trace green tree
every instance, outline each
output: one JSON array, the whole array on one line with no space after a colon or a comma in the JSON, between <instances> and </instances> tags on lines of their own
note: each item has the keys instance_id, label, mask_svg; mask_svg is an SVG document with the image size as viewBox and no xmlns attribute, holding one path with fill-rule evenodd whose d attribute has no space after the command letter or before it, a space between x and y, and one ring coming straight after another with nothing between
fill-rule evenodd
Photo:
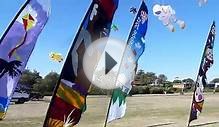
<instances>
[{"instance_id":1,"label":"green tree","mask_svg":"<svg viewBox=\"0 0 219 127\"><path fill-rule=\"evenodd\" d=\"M177 79L172 82L174 83L182 83L182 81Z\"/></svg>"},{"instance_id":2,"label":"green tree","mask_svg":"<svg viewBox=\"0 0 219 127\"><path fill-rule=\"evenodd\" d=\"M154 83L157 78L156 74L152 72L147 72L146 74L143 70L139 70L137 74L135 76L135 80L134 78L135 82L136 83L138 84L136 85L146 85Z\"/></svg>"},{"instance_id":3,"label":"green tree","mask_svg":"<svg viewBox=\"0 0 219 127\"><path fill-rule=\"evenodd\" d=\"M41 82L42 78L40 75L40 73L35 70L33 72L28 69L27 69L25 70L24 70L22 75L18 83L22 86L20 87L24 86L29 88L32 89L34 84L39 83L40 80Z\"/></svg>"},{"instance_id":4,"label":"green tree","mask_svg":"<svg viewBox=\"0 0 219 127\"><path fill-rule=\"evenodd\" d=\"M187 79L183 79L182 82L189 84L194 84L195 83L193 79L189 78L185 78Z\"/></svg>"},{"instance_id":5,"label":"green tree","mask_svg":"<svg viewBox=\"0 0 219 127\"><path fill-rule=\"evenodd\" d=\"M158 77L158 84L164 84L167 80L167 76L163 74L160 74Z\"/></svg>"},{"instance_id":6,"label":"green tree","mask_svg":"<svg viewBox=\"0 0 219 127\"><path fill-rule=\"evenodd\" d=\"M33 86L33 90L31 91L36 92L38 92L42 94L43 95L47 90L46 86L42 84L42 80L44 79L41 79L41 80L34 84Z\"/></svg>"},{"instance_id":7,"label":"green tree","mask_svg":"<svg viewBox=\"0 0 219 127\"><path fill-rule=\"evenodd\" d=\"M144 74L143 78L144 82L146 85L154 83L157 78L156 74L153 72L146 72L148 73Z\"/></svg>"},{"instance_id":8,"label":"green tree","mask_svg":"<svg viewBox=\"0 0 219 127\"><path fill-rule=\"evenodd\" d=\"M219 83L219 78L216 78L212 80L211 83Z\"/></svg>"},{"instance_id":9,"label":"green tree","mask_svg":"<svg viewBox=\"0 0 219 127\"><path fill-rule=\"evenodd\" d=\"M59 74L58 74L55 72L51 72L45 76L41 83L41 87L44 87L46 90L46 92L51 93L52 93L54 89L59 78Z\"/></svg>"},{"instance_id":10,"label":"green tree","mask_svg":"<svg viewBox=\"0 0 219 127\"><path fill-rule=\"evenodd\" d=\"M137 75L144 75L145 74L144 70L140 69L139 71L138 69Z\"/></svg>"}]
</instances>

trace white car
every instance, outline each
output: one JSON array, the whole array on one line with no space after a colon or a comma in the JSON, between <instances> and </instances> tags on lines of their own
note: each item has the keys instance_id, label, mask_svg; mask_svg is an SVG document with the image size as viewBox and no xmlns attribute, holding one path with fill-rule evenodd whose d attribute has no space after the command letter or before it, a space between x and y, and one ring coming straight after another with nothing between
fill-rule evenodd
<instances>
[{"instance_id":1,"label":"white car","mask_svg":"<svg viewBox=\"0 0 219 127\"><path fill-rule=\"evenodd\" d=\"M30 95L27 93L23 91L18 91L16 89L12 97L11 102L15 102L15 104L22 104L30 100L29 99Z\"/></svg>"}]
</instances>

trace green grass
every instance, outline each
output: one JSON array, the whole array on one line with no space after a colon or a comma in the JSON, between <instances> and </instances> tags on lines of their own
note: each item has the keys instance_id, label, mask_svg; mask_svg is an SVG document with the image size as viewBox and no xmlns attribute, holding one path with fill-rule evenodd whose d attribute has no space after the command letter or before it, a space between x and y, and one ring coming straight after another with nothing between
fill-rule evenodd
<instances>
[{"instance_id":1,"label":"green grass","mask_svg":"<svg viewBox=\"0 0 219 127\"><path fill-rule=\"evenodd\" d=\"M42 124L43 118L41 117L36 118L38 117L34 118L30 118L20 119L13 119L7 120L7 119L3 121L0 121L0 127L42 127Z\"/></svg>"},{"instance_id":2,"label":"green grass","mask_svg":"<svg viewBox=\"0 0 219 127\"><path fill-rule=\"evenodd\" d=\"M121 119L108 124L108 127L186 127L191 103L191 94L187 95L179 96L173 95L169 96L165 95L144 95L138 96L128 97L127 104L127 111L125 117ZM9 110L6 119L0 122L0 127L41 127L45 116L45 113L47 109L48 103L44 102L30 102L23 105L12 105ZM88 107L87 111L83 114L80 122L77 127L102 127L105 120L106 111L108 106L108 103L110 98L105 96L100 97L88 97L87 101ZM219 121L219 94L215 94L215 95L208 93L208 95L205 95L205 102L203 111L200 116L198 120L192 122L191 125L197 125L193 127L219 127L219 123L214 123Z\"/></svg>"}]
</instances>

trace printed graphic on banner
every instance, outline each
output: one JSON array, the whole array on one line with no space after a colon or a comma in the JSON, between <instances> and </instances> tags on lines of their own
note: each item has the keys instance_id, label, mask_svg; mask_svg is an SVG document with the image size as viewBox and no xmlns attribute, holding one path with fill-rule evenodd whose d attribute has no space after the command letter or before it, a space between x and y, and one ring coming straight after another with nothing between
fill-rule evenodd
<instances>
[{"instance_id":1,"label":"printed graphic on banner","mask_svg":"<svg viewBox=\"0 0 219 127\"><path fill-rule=\"evenodd\" d=\"M145 4L143 0L142 3L138 12L127 41L128 46L132 51L134 55L134 60L129 56L131 56L127 49L126 51L125 49L124 55L119 72L117 79L116 84L120 84L121 87L114 90L111 98L109 110L107 115L107 119L106 122L110 122L114 120L122 118L125 114L126 108L126 97L129 93L132 87L132 85L131 84L134 78L135 72L136 74L138 60L143 53L145 49L145 36L147 31L148 19L148 12L146 4Z\"/></svg>"},{"instance_id":2,"label":"printed graphic on banner","mask_svg":"<svg viewBox=\"0 0 219 127\"><path fill-rule=\"evenodd\" d=\"M16 18L8 28L3 35L1 39L0 46L0 119L3 119L7 110L12 94L17 85L17 83L22 73L33 50L36 43L38 37L45 25L48 19L49 14L50 10L50 4L49 0L28 0L24 5L22 9L23 10L20 10Z\"/></svg>"},{"instance_id":3,"label":"printed graphic on banner","mask_svg":"<svg viewBox=\"0 0 219 127\"><path fill-rule=\"evenodd\" d=\"M54 96L52 98L47 114L46 118L44 122L44 127L68 126L72 126L76 125L79 121L82 113L86 110L86 97L89 91L91 83L85 76L82 64L84 53L88 46L94 41L100 38L109 36L110 31L113 17L118 5L118 0L93 0L90 7L87 12L85 17L74 40L70 50L68 54L57 85Z\"/></svg>"}]
</instances>

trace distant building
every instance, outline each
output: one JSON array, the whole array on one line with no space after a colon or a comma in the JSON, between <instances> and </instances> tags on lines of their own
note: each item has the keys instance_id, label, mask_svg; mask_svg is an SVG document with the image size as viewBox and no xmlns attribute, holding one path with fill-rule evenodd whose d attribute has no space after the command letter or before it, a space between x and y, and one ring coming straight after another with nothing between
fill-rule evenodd
<instances>
[{"instance_id":1,"label":"distant building","mask_svg":"<svg viewBox=\"0 0 219 127\"><path fill-rule=\"evenodd\" d=\"M173 86L173 88L181 89L185 88L185 84L183 83L174 83Z\"/></svg>"}]
</instances>

